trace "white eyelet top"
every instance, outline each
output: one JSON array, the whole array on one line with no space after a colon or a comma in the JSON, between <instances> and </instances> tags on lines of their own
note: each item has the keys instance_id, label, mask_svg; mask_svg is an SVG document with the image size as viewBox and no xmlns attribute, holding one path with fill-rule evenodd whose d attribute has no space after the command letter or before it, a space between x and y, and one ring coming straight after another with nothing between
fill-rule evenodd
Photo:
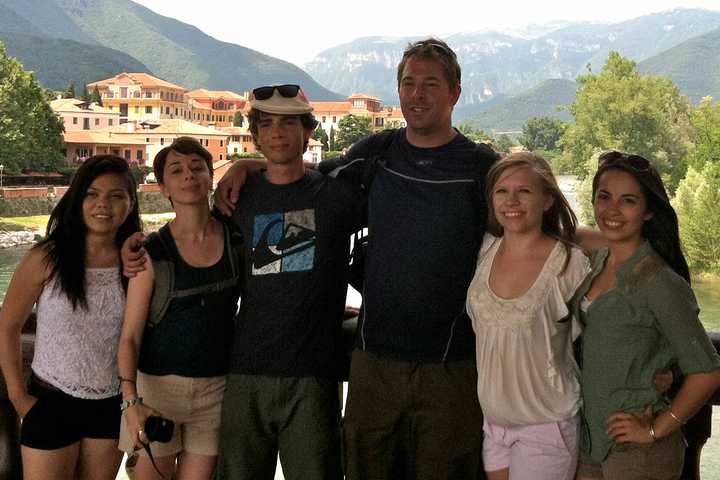
<instances>
[{"instance_id":1,"label":"white eyelet top","mask_svg":"<svg viewBox=\"0 0 720 480\"><path fill-rule=\"evenodd\" d=\"M494 258L502 240L487 234L484 239L475 274L468 291L467 308L475 331L478 377L478 397L486 419L490 423L507 427L552 422L569 419L578 412L580 405L580 390L578 378L578 368L573 355L572 343L577 324L571 317L567 303L590 270L589 261L580 249L572 247L570 259L563 272L567 251L561 242L557 242L532 286L522 296L512 299L503 299L494 294L489 286L489 277Z\"/></svg>"},{"instance_id":2,"label":"white eyelet top","mask_svg":"<svg viewBox=\"0 0 720 480\"><path fill-rule=\"evenodd\" d=\"M38 377L73 397L88 399L108 398L117 394L119 390L117 359L117 353L125 306L125 294L121 285L119 267L86 269L86 294L88 310L78 305L74 311L70 301L60 288L55 276L45 285L37 303L37 323L35 349L32 369Z\"/></svg>"}]
</instances>

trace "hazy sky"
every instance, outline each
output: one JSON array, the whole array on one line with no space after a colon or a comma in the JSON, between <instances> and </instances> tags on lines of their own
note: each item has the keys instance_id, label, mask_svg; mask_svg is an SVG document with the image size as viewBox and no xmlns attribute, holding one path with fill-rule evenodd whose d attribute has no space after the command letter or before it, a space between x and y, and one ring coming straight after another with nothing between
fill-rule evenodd
<instances>
[{"instance_id":1,"label":"hazy sky","mask_svg":"<svg viewBox=\"0 0 720 480\"><path fill-rule=\"evenodd\" d=\"M720 11L720 0L501 0L497 1L479 0L307 0L303 1L271 0L267 1L177 0L133 0L158 13L193 25L217 39L241 45L301 66L323 50L362 36L380 35L389 36L434 35L442 36L460 32L492 29L500 31L504 28L560 20L585 21L617 21L675 8L703 8Z\"/></svg>"}]
</instances>

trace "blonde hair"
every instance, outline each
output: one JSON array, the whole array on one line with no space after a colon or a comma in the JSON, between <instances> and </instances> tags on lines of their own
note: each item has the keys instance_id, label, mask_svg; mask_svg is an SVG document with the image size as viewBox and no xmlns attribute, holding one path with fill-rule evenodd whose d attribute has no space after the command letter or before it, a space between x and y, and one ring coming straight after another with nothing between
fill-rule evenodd
<instances>
[{"instance_id":1,"label":"blonde hair","mask_svg":"<svg viewBox=\"0 0 720 480\"><path fill-rule=\"evenodd\" d=\"M539 177L546 193L552 197L553 202L550 208L543 213L541 230L547 235L562 241L566 248L567 254L566 265L570 254L570 248L573 243L577 226L577 218L560 189L550 166L544 158L531 152L517 152L509 155L494 164L487 174L486 187L486 198L488 206L488 216L487 231L496 236L502 236L504 232L495 215L492 200L492 196L495 186L504 172L511 168L520 167L528 168Z\"/></svg>"}]
</instances>

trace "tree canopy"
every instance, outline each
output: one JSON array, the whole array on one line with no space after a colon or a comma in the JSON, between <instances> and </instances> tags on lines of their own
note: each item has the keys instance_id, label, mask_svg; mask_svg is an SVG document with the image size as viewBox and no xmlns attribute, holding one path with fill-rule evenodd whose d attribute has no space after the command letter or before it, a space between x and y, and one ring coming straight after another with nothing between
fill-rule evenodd
<instances>
[{"instance_id":1,"label":"tree canopy","mask_svg":"<svg viewBox=\"0 0 720 480\"><path fill-rule=\"evenodd\" d=\"M322 150L326 152L329 150L329 139L328 135L323 128L321 124L318 124L315 130L314 130L312 138L321 142L322 146Z\"/></svg>"},{"instance_id":2,"label":"tree canopy","mask_svg":"<svg viewBox=\"0 0 720 480\"><path fill-rule=\"evenodd\" d=\"M688 150L691 134L690 111L691 107L687 99L670 80L664 77L640 74L634 61L623 57L618 52L611 52L600 74L587 73L576 78L579 85L575 102L568 107L576 122L567 128L562 138L565 173L573 173L584 176L591 172L586 166L587 160L599 151L614 149L641 155L649 159L661 173L667 175L671 190L685 174L684 160Z\"/></svg>"},{"instance_id":3,"label":"tree canopy","mask_svg":"<svg viewBox=\"0 0 720 480\"><path fill-rule=\"evenodd\" d=\"M475 142L480 143L488 143L493 141L492 136L483 130L479 128L475 128L469 124L463 123L457 127L459 132L469 139Z\"/></svg>"},{"instance_id":4,"label":"tree canopy","mask_svg":"<svg viewBox=\"0 0 720 480\"><path fill-rule=\"evenodd\" d=\"M720 273L720 208L720 162L715 161L706 163L701 170L696 170L694 166L689 167L686 177L680 182L675 197L672 202L677 213L680 226L680 234L684 250L691 269Z\"/></svg>"},{"instance_id":5,"label":"tree canopy","mask_svg":"<svg viewBox=\"0 0 720 480\"><path fill-rule=\"evenodd\" d=\"M530 151L544 150L545 151L553 151L559 148L559 142L564 132L567 125L562 121L556 118L544 116L542 117L534 117L529 119L522 128L522 133L518 140L520 144Z\"/></svg>"},{"instance_id":6,"label":"tree canopy","mask_svg":"<svg viewBox=\"0 0 720 480\"><path fill-rule=\"evenodd\" d=\"M358 116L350 114L341 118L338 123L338 127L334 141L334 150L341 150L349 147L358 141L368 136L373 133L372 128L371 118L364 116Z\"/></svg>"},{"instance_id":7,"label":"tree canopy","mask_svg":"<svg viewBox=\"0 0 720 480\"><path fill-rule=\"evenodd\" d=\"M51 171L64 160L62 132L64 128L61 120L51 109L45 97L44 89L38 85L31 73L24 70L21 64L14 58L8 56L4 46L0 42L0 164L4 165L7 172L18 172L24 169Z\"/></svg>"},{"instance_id":8,"label":"tree canopy","mask_svg":"<svg viewBox=\"0 0 720 480\"><path fill-rule=\"evenodd\" d=\"M244 123L244 117L242 111L236 111L233 116L233 125L236 127L242 127Z\"/></svg>"}]
</instances>

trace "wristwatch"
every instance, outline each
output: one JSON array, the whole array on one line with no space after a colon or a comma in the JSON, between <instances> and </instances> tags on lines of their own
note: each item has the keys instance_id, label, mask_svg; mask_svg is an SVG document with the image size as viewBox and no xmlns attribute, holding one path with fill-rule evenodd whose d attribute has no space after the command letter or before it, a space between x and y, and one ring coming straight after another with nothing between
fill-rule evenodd
<instances>
[{"instance_id":1,"label":"wristwatch","mask_svg":"<svg viewBox=\"0 0 720 480\"><path fill-rule=\"evenodd\" d=\"M122 413L123 412L130 406L143 403L143 401L142 397L135 397L137 398L127 399L122 401L120 405L120 409Z\"/></svg>"}]
</instances>

